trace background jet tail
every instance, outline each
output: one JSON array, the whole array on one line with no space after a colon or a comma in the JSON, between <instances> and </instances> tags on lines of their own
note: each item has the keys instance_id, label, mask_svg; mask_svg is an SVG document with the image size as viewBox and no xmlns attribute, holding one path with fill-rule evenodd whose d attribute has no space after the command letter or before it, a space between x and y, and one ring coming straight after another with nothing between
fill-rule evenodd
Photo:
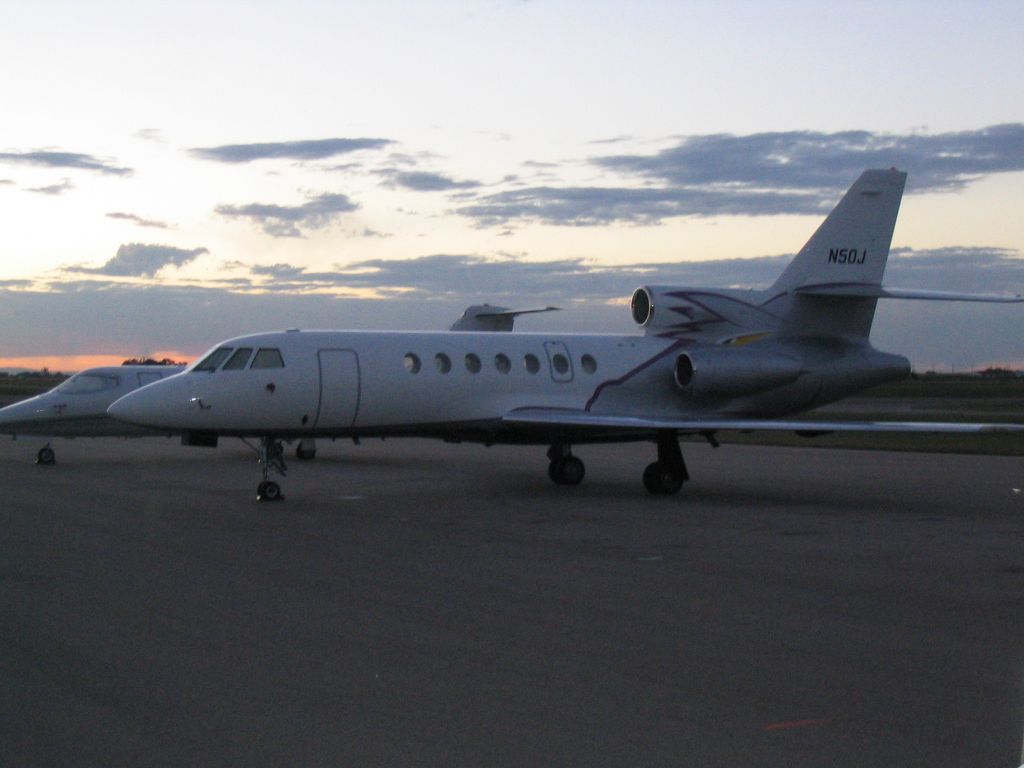
<instances>
[{"instance_id":1,"label":"background jet tail","mask_svg":"<svg viewBox=\"0 0 1024 768\"><path fill-rule=\"evenodd\" d=\"M877 288L881 285L906 179L905 173L893 169L864 171L767 293L768 300L764 306L782 316L782 332L803 335L853 336L865 338L869 335L877 300ZM847 293L836 293L840 286L846 288Z\"/></svg>"}]
</instances>

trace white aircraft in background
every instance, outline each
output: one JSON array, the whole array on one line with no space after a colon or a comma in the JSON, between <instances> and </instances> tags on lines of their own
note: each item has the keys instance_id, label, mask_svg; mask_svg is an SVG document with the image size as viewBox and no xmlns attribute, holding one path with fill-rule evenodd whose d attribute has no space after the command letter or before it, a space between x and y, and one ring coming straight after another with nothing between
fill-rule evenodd
<instances>
[{"instance_id":1,"label":"white aircraft in background","mask_svg":"<svg viewBox=\"0 0 1024 768\"><path fill-rule=\"evenodd\" d=\"M324 437L415 436L457 441L548 445L550 479L559 484L576 485L584 478L584 465L570 450L575 443L650 441L657 444L657 458L643 473L644 486L654 494L676 493L689 477L677 439L680 434L701 434L714 444L718 430L959 432L1024 431L1024 425L796 421L788 416L910 374L907 358L874 350L868 339L878 298L1015 301L1024 299L884 288L881 283L907 174L893 170L865 171L771 287L761 291L660 286L641 287L633 294L630 313L644 335L573 335L483 331L421 332L293 331L255 334L224 341L184 372L117 400L108 411L114 418L156 429L182 431L185 444L214 445L219 436L259 437L263 477L256 496L269 501L282 497L271 471L285 471L280 440Z\"/></svg>"},{"instance_id":2,"label":"white aircraft in background","mask_svg":"<svg viewBox=\"0 0 1024 768\"><path fill-rule=\"evenodd\" d=\"M50 391L0 409L0 434L9 434L16 438L22 435L69 438L110 436L129 437L171 433L165 429L153 430L112 419L107 414L108 407L119 398L141 387L182 372L186 366L158 365L125 365L91 368L75 374ZM55 452L48 442L37 452L37 463L47 465L55 463Z\"/></svg>"}]
</instances>

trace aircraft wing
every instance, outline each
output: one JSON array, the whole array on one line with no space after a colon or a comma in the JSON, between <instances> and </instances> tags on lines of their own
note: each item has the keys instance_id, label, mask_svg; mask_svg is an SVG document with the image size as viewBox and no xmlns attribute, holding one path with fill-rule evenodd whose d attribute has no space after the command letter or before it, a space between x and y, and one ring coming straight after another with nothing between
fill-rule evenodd
<instances>
[{"instance_id":1,"label":"aircraft wing","mask_svg":"<svg viewBox=\"0 0 1024 768\"><path fill-rule=\"evenodd\" d=\"M561 426L614 430L639 431L673 430L699 433L723 430L754 431L811 432L815 433L834 432L966 433L1024 433L1024 424L1000 423L917 422L833 421L778 419L724 418L702 419L673 419L595 414L583 410L544 408L519 408L503 416L502 422L513 424Z\"/></svg>"},{"instance_id":2,"label":"aircraft wing","mask_svg":"<svg viewBox=\"0 0 1024 768\"><path fill-rule=\"evenodd\" d=\"M539 308L516 310L493 306L484 304L472 306L466 309L463 315L451 326L450 331L512 332L515 319L521 315L559 311L558 307L551 306Z\"/></svg>"}]
</instances>

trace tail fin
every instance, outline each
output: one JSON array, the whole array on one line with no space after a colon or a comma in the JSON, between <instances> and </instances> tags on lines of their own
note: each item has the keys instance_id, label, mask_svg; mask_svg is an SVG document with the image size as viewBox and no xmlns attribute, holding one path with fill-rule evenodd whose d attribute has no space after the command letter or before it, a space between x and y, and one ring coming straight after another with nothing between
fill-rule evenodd
<instances>
[{"instance_id":1,"label":"tail fin","mask_svg":"<svg viewBox=\"0 0 1024 768\"><path fill-rule=\"evenodd\" d=\"M783 310L782 331L796 333L867 337L870 332L878 291L884 272L906 179L906 173L892 170L867 170L859 177L767 293L773 309ZM849 291L845 295L836 295L840 286Z\"/></svg>"}]
</instances>

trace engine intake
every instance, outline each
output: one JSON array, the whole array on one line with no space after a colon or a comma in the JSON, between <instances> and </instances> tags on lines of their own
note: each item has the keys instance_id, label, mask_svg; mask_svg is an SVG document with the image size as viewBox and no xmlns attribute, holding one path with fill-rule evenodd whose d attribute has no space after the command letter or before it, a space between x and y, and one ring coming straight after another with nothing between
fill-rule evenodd
<instances>
[{"instance_id":1,"label":"engine intake","mask_svg":"<svg viewBox=\"0 0 1024 768\"><path fill-rule=\"evenodd\" d=\"M643 287L636 289L632 297L630 306L632 318L638 325L645 326L649 323L653 316L654 310L654 303L653 298L649 289Z\"/></svg>"},{"instance_id":2,"label":"engine intake","mask_svg":"<svg viewBox=\"0 0 1024 768\"><path fill-rule=\"evenodd\" d=\"M674 373L677 386L692 397L699 398L732 397L752 394L775 388L795 381L800 375L802 366L799 361L781 354L746 348L711 347L707 348L695 348L679 355L676 361Z\"/></svg>"}]
</instances>

